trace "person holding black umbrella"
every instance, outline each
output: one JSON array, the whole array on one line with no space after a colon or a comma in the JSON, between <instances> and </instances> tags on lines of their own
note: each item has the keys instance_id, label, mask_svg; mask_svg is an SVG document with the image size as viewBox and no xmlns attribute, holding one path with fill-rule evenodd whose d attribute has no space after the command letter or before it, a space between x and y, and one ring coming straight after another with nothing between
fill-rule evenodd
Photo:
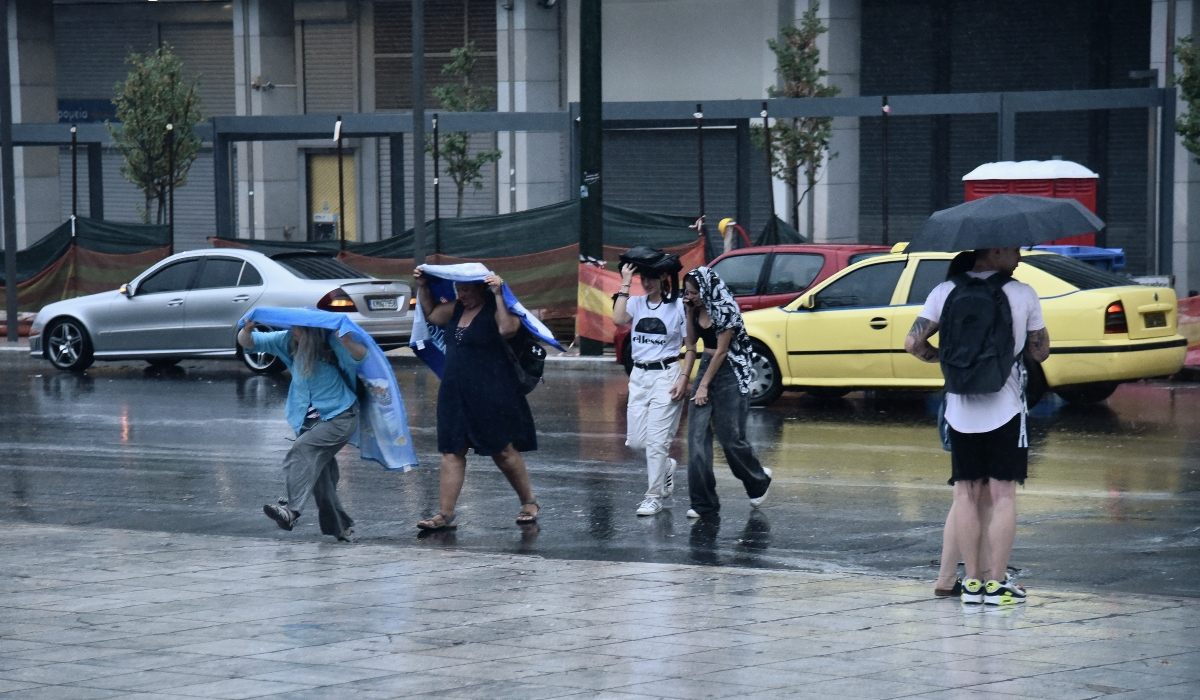
<instances>
[{"instance_id":1,"label":"person holding black umbrella","mask_svg":"<svg viewBox=\"0 0 1200 700\"><path fill-rule=\"evenodd\" d=\"M1039 298L1033 288L1011 278L1021 259L1020 247L1099 230L1105 223L1075 200L1001 194L969 202L932 214L910 242L906 252L975 250L974 267L933 288L905 341L906 350L925 362L940 362L945 382L945 419L949 427L952 463L951 483L954 487L953 530L967 568L960 599L965 603L1007 605L1025 603L1025 590L1011 581L1007 572L1016 530L1015 490L1027 476L1028 452L1025 360L1042 363L1049 355L1049 336L1043 320ZM940 331L939 347L932 346L928 339Z\"/></svg>"},{"instance_id":2,"label":"person holding black umbrella","mask_svg":"<svg viewBox=\"0 0 1200 700\"><path fill-rule=\"evenodd\" d=\"M950 428L952 474L949 482L954 488L954 529L967 569L961 596L963 603L1009 605L1025 602L1025 591L1008 578L979 579L986 569L993 577L1006 572L1015 537L1016 521L1015 488L1027 478L1028 448L1024 392L1026 377L1022 356L1039 363L1049 356L1049 340L1036 291L1010 277L1021 260L1018 246L977 249L975 268L933 288L905 341L906 350L925 362L941 362L947 388L945 418ZM931 345L928 338L942 330L939 348ZM991 562L981 561L981 547L989 550Z\"/></svg>"}]
</instances>

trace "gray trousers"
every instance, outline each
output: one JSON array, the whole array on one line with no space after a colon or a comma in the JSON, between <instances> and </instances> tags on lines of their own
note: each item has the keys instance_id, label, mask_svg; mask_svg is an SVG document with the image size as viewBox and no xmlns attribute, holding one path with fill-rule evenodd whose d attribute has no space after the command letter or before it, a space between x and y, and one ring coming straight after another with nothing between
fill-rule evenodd
<instances>
[{"instance_id":1,"label":"gray trousers","mask_svg":"<svg viewBox=\"0 0 1200 700\"><path fill-rule=\"evenodd\" d=\"M688 462L690 507L701 515L718 511L720 507L713 468L713 432L721 443L728 464L734 476L741 480L749 498L759 498L766 492L770 483L752 446L746 438L746 424L748 412L748 397L741 393L736 376L728 362L723 362L709 386L707 403L701 407L690 403L688 421ZM700 365L693 387L693 396L713 357L706 353Z\"/></svg>"},{"instance_id":2,"label":"gray trousers","mask_svg":"<svg viewBox=\"0 0 1200 700\"><path fill-rule=\"evenodd\" d=\"M331 419L318 421L311 428L303 430L284 458L283 467L286 482L288 507L299 514L311 495L318 506L318 515L322 533L338 537L354 523L343 509L336 493L339 472L335 454L348 443L358 428L358 406L356 405Z\"/></svg>"}]
</instances>

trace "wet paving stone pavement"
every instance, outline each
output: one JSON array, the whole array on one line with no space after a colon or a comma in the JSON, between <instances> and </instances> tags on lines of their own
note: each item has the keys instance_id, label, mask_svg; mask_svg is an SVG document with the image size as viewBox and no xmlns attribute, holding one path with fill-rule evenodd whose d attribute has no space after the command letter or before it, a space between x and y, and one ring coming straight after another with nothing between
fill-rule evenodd
<instances>
[{"instance_id":1,"label":"wet paving stone pavement","mask_svg":"<svg viewBox=\"0 0 1200 700\"><path fill-rule=\"evenodd\" d=\"M291 534L278 530L260 511L283 491L279 463L291 437L282 414L287 377L256 376L234 362L189 362L166 372L135 363L98 364L84 376L57 373L44 362L0 352L0 525L0 692L16 697L260 697L734 697L1150 697L1200 697L1200 386L1146 382L1124 386L1104 405L1077 408L1049 398L1031 416L1031 478L1018 493L1019 528L1013 561L1031 594L1027 610L979 610L929 595L949 496L949 458L937 443L932 396L857 394L832 402L792 394L750 416L751 439L776 478L766 505L752 510L716 451L721 518L688 523L685 470L678 471L676 501L656 517L638 518L633 512L645 487L645 468L623 444L625 381L620 371L554 371L530 397L541 447L527 457L542 511L537 527L516 527L517 500L488 459L470 457L458 531L419 537L412 523L436 507L435 378L415 364L396 363L422 466L408 473L389 472L343 451L341 498L358 523L356 545L337 545L304 518Z\"/></svg>"}]
</instances>

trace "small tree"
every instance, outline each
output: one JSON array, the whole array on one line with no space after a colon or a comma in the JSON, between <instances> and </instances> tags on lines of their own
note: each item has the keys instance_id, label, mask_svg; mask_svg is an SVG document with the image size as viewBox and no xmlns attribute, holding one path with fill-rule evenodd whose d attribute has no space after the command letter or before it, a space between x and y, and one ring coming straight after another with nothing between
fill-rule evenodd
<instances>
[{"instance_id":1,"label":"small tree","mask_svg":"<svg viewBox=\"0 0 1200 700\"><path fill-rule=\"evenodd\" d=\"M119 124L106 123L117 148L126 159L120 170L126 180L140 188L145 195L145 209L140 212L144 221L150 223L151 202L157 202L155 221L160 224L166 223L167 186L170 179L166 124L174 124L174 182L176 186L186 185L188 169L196 158L201 146L201 140L194 132L194 126L202 120L201 105L197 92L197 82L189 83L184 79L182 61L171 52L170 46L165 43L156 50L145 55L134 53L125 60L131 69L124 83L116 85L117 97L113 100Z\"/></svg>"},{"instance_id":2,"label":"small tree","mask_svg":"<svg viewBox=\"0 0 1200 700\"><path fill-rule=\"evenodd\" d=\"M491 107L494 88L475 85L472 80L477 60L476 44L472 41L463 46L451 50L452 61L443 66L442 73L457 78L455 82L435 88L433 92L444 110L455 112L470 111L485 111ZM439 134L440 157L446 161L445 170L457 187L456 216L462 217L465 188L472 185L476 190L482 189L482 170L486 165L498 161L503 153L499 150L487 150L471 153L468 132L451 132ZM427 151L432 152L432 138L427 146Z\"/></svg>"},{"instance_id":3,"label":"small tree","mask_svg":"<svg viewBox=\"0 0 1200 700\"><path fill-rule=\"evenodd\" d=\"M1195 44L1194 37L1189 36L1180 40L1174 51L1182 70L1181 75L1174 80L1179 87L1182 100L1188 105L1188 112L1176 121L1176 131L1181 135L1184 147L1196 157L1197 162L1200 162L1200 47Z\"/></svg>"},{"instance_id":4,"label":"small tree","mask_svg":"<svg viewBox=\"0 0 1200 700\"><path fill-rule=\"evenodd\" d=\"M811 192L819 178L820 167L829 149L833 121L830 116L777 120L771 131L772 151L770 155L773 174L787 184L791 193L793 226L799 227L798 214L800 202ZM777 58L778 72L782 79L782 88L768 87L768 97L798 98L831 97L840 93L840 88L822 83L828 72L819 67L820 52L816 45L817 38L827 30L817 16L820 2L814 2L802 16L799 27L791 25L782 28L782 42L771 39L766 42ZM756 126L751 133L758 147L765 147L765 135L762 126ZM803 193L799 192L800 174L803 170L806 187ZM810 202L809 233L812 227Z\"/></svg>"}]
</instances>

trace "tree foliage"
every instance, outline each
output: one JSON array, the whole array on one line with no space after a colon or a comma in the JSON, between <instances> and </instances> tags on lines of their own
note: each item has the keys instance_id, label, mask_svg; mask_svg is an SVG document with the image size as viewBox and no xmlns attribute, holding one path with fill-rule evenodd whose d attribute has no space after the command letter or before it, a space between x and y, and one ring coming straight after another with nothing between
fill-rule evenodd
<instances>
[{"instance_id":1,"label":"tree foliage","mask_svg":"<svg viewBox=\"0 0 1200 700\"><path fill-rule=\"evenodd\" d=\"M810 117L776 121L771 130L771 172L788 185L792 193L792 224L798 226L797 215L800 202L813 188L819 178L819 170L828 153L833 121L832 117ZM832 97L840 93L840 88L823 83L828 72L820 67L820 52L816 44L818 37L827 31L817 16L819 3L815 1L801 17L799 26L789 25L781 28L782 41L767 40L768 46L776 56L782 88L768 87L768 96L775 98L799 98ZM758 147L765 147L765 134L762 126L755 126L751 136ZM802 171L807 188L802 194L798 193Z\"/></svg>"},{"instance_id":2,"label":"tree foliage","mask_svg":"<svg viewBox=\"0 0 1200 700\"><path fill-rule=\"evenodd\" d=\"M1194 37L1189 36L1181 39L1174 50L1179 64L1182 70L1176 81L1180 89L1180 96L1188 106L1188 112L1176 121L1176 131L1181 135L1184 147L1196 157L1197 162L1200 162L1200 48L1194 41Z\"/></svg>"},{"instance_id":3,"label":"tree foliage","mask_svg":"<svg viewBox=\"0 0 1200 700\"><path fill-rule=\"evenodd\" d=\"M194 132L194 126L202 120L202 106L197 93L197 83L184 80L182 61L172 53L170 46L164 43L155 51L144 54L133 53L125 60L130 69L124 84L116 84L117 97L113 100L118 124L106 123L117 148L126 159L120 170L125 179L141 189L145 197L145 208L141 213L144 221L150 223L151 202L157 202L156 223L166 223L166 203L169 178L169 157L166 125L172 124L174 131L174 180L176 187L186 185L188 172L201 147L201 140Z\"/></svg>"},{"instance_id":4,"label":"tree foliage","mask_svg":"<svg viewBox=\"0 0 1200 700\"><path fill-rule=\"evenodd\" d=\"M494 88L476 85L472 81L477 59L477 49L474 41L465 45L451 50L452 60L443 66L442 74L456 77L455 82L435 88L433 92L444 110L457 112L468 111L486 111L491 107ZM462 216L465 189L471 185L477 190L482 188L482 171L484 167L499 160L503 152L495 149L471 152L468 132L448 132L439 134L439 155L445 162L445 170L457 187L456 217ZM432 153L432 138L426 148Z\"/></svg>"}]
</instances>

